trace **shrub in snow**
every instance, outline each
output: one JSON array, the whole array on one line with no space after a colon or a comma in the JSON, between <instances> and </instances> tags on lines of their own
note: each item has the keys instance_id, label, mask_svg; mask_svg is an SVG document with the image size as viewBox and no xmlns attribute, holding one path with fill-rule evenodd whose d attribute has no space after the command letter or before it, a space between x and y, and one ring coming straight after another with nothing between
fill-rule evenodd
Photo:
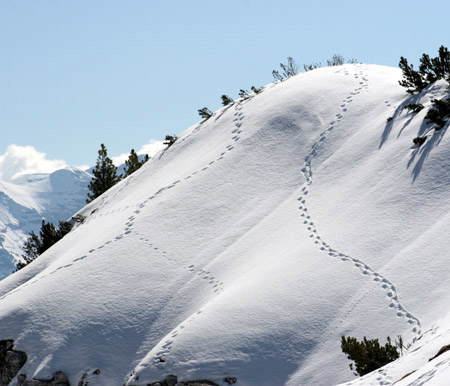
<instances>
[{"instance_id":1,"label":"shrub in snow","mask_svg":"<svg viewBox=\"0 0 450 386\"><path fill-rule=\"evenodd\" d=\"M281 76L279 72L280 71L274 70L273 69L272 74L273 76L276 81L283 81L284 79L285 78Z\"/></svg>"},{"instance_id":2,"label":"shrub in snow","mask_svg":"<svg viewBox=\"0 0 450 386\"><path fill-rule=\"evenodd\" d=\"M117 168L107 154L107 150L104 144L101 144L101 148L98 152L98 156L95 168L92 172L94 176L88 186L88 189L92 192L88 194L88 199L86 199L86 204L94 200L113 186L122 179L117 174Z\"/></svg>"},{"instance_id":3,"label":"shrub in snow","mask_svg":"<svg viewBox=\"0 0 450 386\"><path fill-rule=\"evenodd\" d=\"M164 145L168 145L168 147L170 147L176 142L177 138L177 136L176 135L170 136L172 135L166 135L165 137L165 141L163 143Z\"/></svg>"},{"instance_id":4,"label":"shrub in snow","mask_svg":"<svg viewBox=\"0 0 450 386\"><path fill-rule=\"evenodd\" d=\"M330 66L336 66L343 65L345 62L344 58L342 55L338 54L334 54L332 58L329 60L327 60L327 65Z\"/></svg>"},{"instance_id":5,"label":"shrub in snow","mask_svg":"<svg viewBox=\"0 0 450 386\"><path fill-rule=\"evenodd\" d=\"M427 113L425 117L429 122L436 124L435 130L439 130L443 128L446 122L450 117L450 97L445 100L440 100L436 99L432 100L433 107Z\"/></svg>"},{"instance_id":6,"label":"shrub in snow","mask_svg":"<svg viewBox=\"0 0 450 386\"><path fill-rule=\"evenodd\" d=\"M82 214L78 214L75 216L71 217L71 220L73 224L78 223L80 224L85 222L85 216L81 215Z\"/></svg>"},{"instance_id":7,"label":"shrub in snow","mask_svg":"<svg viewBox=\"0 0 450 386\"><path fill-rule=\"evenodd\" d=\"M260 88L256 88L255 86L251 86L251 90L256 94L258 94L262 91L262 87Z\"/></svg>"},{"instance_id":8,"label":"shrub in snow","mask_svg":"<svg viewBox=\"0 0 450 386\"><path fill-rule=\"evenodd\" d=\"M134 149L131 149L130 154L128 158L125 162L124 175L121 177L124 178L130 175L139 169L144 163L148 161L149 158L147 154L146 154L144 159L141 161L139 161L139 158Z\"/></svg>"},{"instance_id":9,"label":"shrub in snow","mask_svg":"<svg viewBox=\"0 0 450 386\"><path fill-rule=\"evenodd\" d=\"M212 112L206 107L203 108L198 110L200 117L206 120L210 118L212 116Z\"/></svg>"},{"instance_id":10,"label":"shrub in snow","mask_svg":"<svg viewBox=\"0 0 450 386\"><path fill-rule=\"evenodd\" d=\"M222 105L225 106L226 106L234 102L232 98L231 98L227 95L222 95L221 97L222 101Z\"/></svg>"},{"instance_id":11,"label":"shrub in snow","mask_svg":"<svg viewBox=\"0 0 450 386\"><path fill-rule=\"evenodd\" d=\"M413 139L413 143L419 147L426 141L427 137L425 136L423 137L417 137Z\"/></svg>"},{"instance_id":12,"label":"shrub in snow","mask_svg":"<svg viewBox=\"0 0 450 386\"><path fill-rule=\"evenodd\" d=\"M239 92L239 97L242 98L246 99L248 96L249 95L247 90L245 90L241 89Z\"/></svg>"},{"instance_id":13,"label":"shrub in snow","mask_svg":"<svg viewBox=\"0 0 450 386\"><path fill-rule=\"evenodd\" d=\"M422 104L409 104L404 107L404 108L416 114L417 113L421 111L424 107Z\"/></svg>"},{"instance_id":14,"label":"shrub in snow","mask_svg":"<svg viewBox=\"0 0 450 386\"><path fill-rule=\"evenodd\" d=\"M305 72L313 70L321 67L321 63L320 62L318 63L312 63L308 65L305 64L303 65L304 69Z\"/></svg>"},{"instance_id":15,"label":"shrub in snow","mask_svg":"<svg viewBox=\"0 0 450 386\"><path fill-rule=\"evenodd\" d=\"M298 65L291 56L287 58L287 62L286 64L280 63L280 66L283 71L283 76L287 78L291 77L297 74L298 72Z\"/></svg>"},{"instance_id":16,"label":"shrub in snow","mask_svg":"<svg viewBox=\"0 0 450 386\"><path fill-rule=\"evenodd\" d=\"M287 58L287 62L286 64L280 63L280 66L282 70L282 71L281 75L280 72L276 70L272 70L272 74L275 79L276 80L281 81L285 79L289 78L297 74L298 72L298 65L291 56Z\"/></svg>"},{"instance_id":17,"label":"shrub in snow","mask_svg":"<svg viewBox=\"0 0 450 386\"><path fill-rule=\"evenodd\" d=\"M348 358L354 362L349 364L350 369L357 375L361 376L371 372L391 362L399 357L399 353L398 348L403 348L403 342L401 336L394 346L388 336L386 345L382 347L377 339L368 340L365 336L361 342L355 338L342 336L341 343L341 348Z\"/></svg>"}]
</instances>

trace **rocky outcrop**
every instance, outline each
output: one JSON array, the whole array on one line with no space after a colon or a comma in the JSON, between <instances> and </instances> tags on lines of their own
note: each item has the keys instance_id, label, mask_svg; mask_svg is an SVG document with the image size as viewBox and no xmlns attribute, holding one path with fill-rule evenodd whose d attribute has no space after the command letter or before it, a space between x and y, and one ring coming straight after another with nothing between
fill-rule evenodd
<instances>
[{"instance_id":1,"label":"rocky outcrop","mask_svg":"<svg viewBox=\"0 0 450 386\"><path fill-rule=\"evenodd\" d=\"M51 380L33 379L26 379L26 375L19 375L18 380L17 386L71 386L64 372L60 371L56 371L53 376Z\"/></svg>"},{"instance_id":2,"label":"rocky outcrop","mask_svg":"<svg viewBox=\"0 0 450 386\"><path fill-rule=\"evenodd\" d=\"M178 380L176 375L172 375L171 373L171 375L167 375L164 381L151 383L146 386L177 386Z\"/></svg>"},{"instance_id":3,"label":"rocky outcrop","mask_svg":"<svg viewBox=\"0 0 450 386\"><path fill-rule=\"evenodd\" d=\"M220 386L214 382L207 380L193 380L195 381L191 381L181 382L180 381L179 386Z\"/></svg>"},{"instance_id":4,"label":"rocky outcrop","mask_svg":"<svg viewBox=\"0 0 450 386\"><path fill-rule=\"evenodd\" d=\"M198 380L186 381L178 383L178 380L176 375L168 375L163 381L147 384L147 386L219 386L219 385L212 381L208 380Z\"/></svg>"},{"instance_id":5,"label":"rocky outcrop","mask_svg":"<svg viewBox=\"0 0 450 386\"><path fill-rule=\"evenodd\" d=\"M17 374L22 366L26 363L27 357L26 353L21 351L13 350L14 346L14 341L10 339L8 340L0 340L0 386L7 386L11 381Z\"/></svg>"}]
</instances>

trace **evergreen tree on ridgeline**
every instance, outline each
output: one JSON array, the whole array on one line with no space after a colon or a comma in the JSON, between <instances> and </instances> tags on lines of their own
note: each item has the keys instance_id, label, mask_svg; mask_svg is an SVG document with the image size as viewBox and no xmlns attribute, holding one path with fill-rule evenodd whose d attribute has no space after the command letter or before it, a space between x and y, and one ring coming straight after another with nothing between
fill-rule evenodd
<instances>
[{"instance_id":1,"label":"evergreen tree on ridgeline","mask_svg":"<svg viewBox=\"0 0 450 386\"><path fill-rule=\"evenodd\" d=\"M441 46L438 51L438 57L431 58L428 54L423 54L420 60L419 71L414 70L413 65L408 64L407 58L402 57L400 58L399 67L401 68L403 75L403 80L399 81L400 85L407 88L407 92L411 94L419 93L429 85L440 79L445 79L450 83L450 52L447 47Z\"/></svg>"},{"instance_id":2,"label":"evergreen tree on ridgeline","mask_svg":"<svg viewBox=\"0 0 450 386\"><path fill-rule=\"evenodd\" d=\"M147 153L142 161L139 161L139 158L134 149L131 149L128 159L128 160L125 161L125 165L123 178L124 178L130 175L139 169L144 163L148 161L149 157Z\"/></svg>"},{"instance_id":3,"label":"evergreen tree on ridgeline","mask_svg":"<svg viewBox=\"0 0 450 386\"><path fill-rule=\"evenodd\" d=\"M176 141L178 138L175 134L173 135L166 135L163 143L164 145L168 145L168 148L172 146Z\"/></svg>"},{"instance_id":4,"label":"evergreen tree on ridgeline","mask_svg":"<svg viewBox=\"0 0 450 386\"><path fill-rule=\"evenodd\" d=\"M98 152L98 156L95 168L92 172L94 176L90 182L87 188L92 192L88 194L88 199L86 199L86 204L94 200L113 186L122 179L117 174L117 168L107 154L107 150L104 144L101 144L101 148Z\"/></svg>"}]
</instances>

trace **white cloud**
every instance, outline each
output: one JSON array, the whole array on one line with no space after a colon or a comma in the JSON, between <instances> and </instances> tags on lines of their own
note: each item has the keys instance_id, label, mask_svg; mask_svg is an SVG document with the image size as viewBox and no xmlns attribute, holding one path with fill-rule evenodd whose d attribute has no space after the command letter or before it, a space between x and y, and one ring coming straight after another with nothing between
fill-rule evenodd
<instances>
[{"instance_id":1,"label":"white cloud","mask_svg":"<svg viewBox=\"0 0 450 386\"><path fill-rule=\"evenodd\" d=\"M163 142L164 141L159 141L152 139L146 144L142 146L140 150L136 151L138 155L144 154L148 154L150 156L148 157L153 157L156 153L164 147ZM128 160L129 153L124 153L120 155L115 157L111 157L113 163L117 166L123 163L127 160Z\"/></svg>"},{"instance_id":2,"label":"white cloud","mask_svg":"<svg viewBox=\"0 0 450 386\"><path fill-rule=\"evenodd\" d=\"M4 154L0 156L0 180L6 181L10 181L19 176L24 174L35 173L49 173L67 166L66 162L62 160L50 160L46 158L46 154L38 151L32 146L19 146L13 144L9 146Z\"/></svg>"},{"instance_id":3,"label":"white cloud","mask_svg":"<svg viewBox=\"0 0 450 386\"><path fill-rule=\"evenodd\" d=\"M152 139L147 144L143 145L141 149L136 153L141 154L148 154L150 158L151 157L152 157L164 147L166 145L163 145L163 141L159 141Z\"/></svg>"}]
</instances>

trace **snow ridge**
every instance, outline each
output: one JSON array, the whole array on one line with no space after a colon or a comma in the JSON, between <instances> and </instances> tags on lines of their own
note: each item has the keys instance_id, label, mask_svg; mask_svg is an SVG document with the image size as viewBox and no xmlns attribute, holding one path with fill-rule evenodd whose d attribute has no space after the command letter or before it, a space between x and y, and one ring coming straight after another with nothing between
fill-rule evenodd
<instances>
[{"instance_id":1,"label":"snow ridge","mask_svg":"<svg viewBox=\"0 0 450 386\"><path fill-rule=\"evenodd\" d=\"M301 215L305 219L303 223L310 234L309 237L319 246L320 250L327 253L330 257L339 259L344 262L350 262L366 276L371 278L380 285L383 290L387 291L386 295L389 301L389 308L395 311L397 317L404 317L406 322L412 327L412 332L417 336L412 340L415 341L421 334L421 324L418 318L406 310L399 300L397 290L394 284L381 274L373 269L361 260L348 255L333 248L320 236L306 206L306 199L309 189L313 182L312 162L322 144L333 130L343 119L347 110L347 106L352 102L354 97L360 93L362 89L368 89L368 74L364 72L364 65L355 67L354 79L360 80L359 84L348 97L342 100L341 111L335 115L336 119L329 123L329 127L320 134L318 140L313 144L309 153L305 158L302 172L306 181L302 188L302 192L298 199L300 203L299 208ZM348 67L344 68L344 75L349 76Z\"/></svg>"}]
</instances>

